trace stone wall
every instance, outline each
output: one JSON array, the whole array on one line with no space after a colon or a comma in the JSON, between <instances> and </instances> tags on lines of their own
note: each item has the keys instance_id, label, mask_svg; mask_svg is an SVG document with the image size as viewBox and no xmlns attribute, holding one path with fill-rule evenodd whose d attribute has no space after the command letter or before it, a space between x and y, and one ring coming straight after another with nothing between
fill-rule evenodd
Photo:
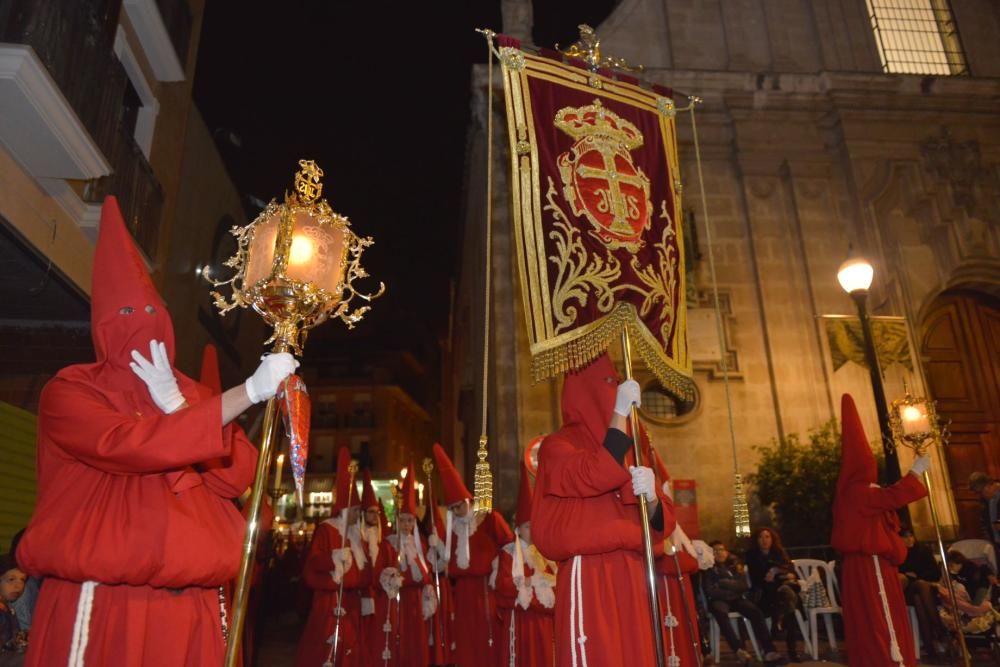
<instances>
[{"instance_id":1,"label":"stone wall","mask_svg":"<svg viewBox=\"0 0 1000 667\"><path fill-rule=\"evenodd\" d=\"M839 414L840 391L855 393L871 439L878 433L866 372L848 369L834 377L825 350L820 315L854 314L853 305L837 283L836 272L851 243L874 263L876 275L868 303L873 314L906 317L914 342L923 314L936 296L956 285L1000 293L1000 120L995 103L1000 93L998 41L985 37L981 25L1000 25L1000 10L972 0L954 0L972 78L883 75L863 1L750 0L649 2L625 0L598 30L604 53L651 65L644 78L705 99L696 112L708 211L700 202L690 117L678 116L685 209L695 212L703 257L694 273L698 289L710 289L705 222L710 222L718 282L731 307L728 334L738 367L730 383L737 454L742 472L753 472L758 457L753 447L790 433L803 434ZM532 437L558 428L558 385L555 381L532 385L521 302L510 259L505 122L497 86L493 116L499 141L494 158L494 329L493 461L500 474L497 503L504 509L512 505L517 486L509 466ZM703 536L730 536L733 459L722 375L707 369L695 371L701 402L694 414L670 426L649 422L654 441L676 478L696 478ZM479 66L474 77L472 145L484 147L486 70ZM482 313L481 279L467 260L456 298L469 312ZM484 224L481 207L474 207L465 226L465 256L481 256ZM945 525L956 524L943 461L936 460L935 480ZM485 180L485 150L469 152L470 197ZM456 320L455 341L483 335L478 314L466 330ZM898 381L887 377L889 400L902 390ZM928 521L919 508L915 521L926 530ZM918 364L911 385L924 386ZM475 364L465 382L480 382ZM903 471L910 465L906 452L900 454ZM973 12L978 24L966 30ZM650 376L639 368L640 382Z\"/></svg>"}]
</instances>

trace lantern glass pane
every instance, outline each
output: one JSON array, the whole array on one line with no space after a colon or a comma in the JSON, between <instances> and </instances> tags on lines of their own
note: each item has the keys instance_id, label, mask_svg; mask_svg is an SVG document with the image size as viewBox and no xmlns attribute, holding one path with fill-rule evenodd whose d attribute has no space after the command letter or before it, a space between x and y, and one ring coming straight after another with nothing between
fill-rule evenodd
<instances>
[{"instance_id":1,"label":"lantern glass pane","mask_svg":"<svg viewBox=\"0 0 1000 667\"><path fill-rule=\"evenodd\" d=\"M278 228L280 213L275 213L264 221L255 226L252 239L249 246L245 284L249 286L269 277L272 272L274 258L275 244Z\"/></svg>"},{"instance_id":2,"label":"lantern glass pane","mask_svg":"<svg viewBox=\"0 0 1000 667\"><path fill-rule=\"evenodd\" d=\"M333 224L320 224L318 219L304 212L296 213L293 225L293 236L285 275L290 279L310 283L331 293L335 293L343 278L344 269L343 264L346 242L344 230Z\"/></svg>"}]
</instances>

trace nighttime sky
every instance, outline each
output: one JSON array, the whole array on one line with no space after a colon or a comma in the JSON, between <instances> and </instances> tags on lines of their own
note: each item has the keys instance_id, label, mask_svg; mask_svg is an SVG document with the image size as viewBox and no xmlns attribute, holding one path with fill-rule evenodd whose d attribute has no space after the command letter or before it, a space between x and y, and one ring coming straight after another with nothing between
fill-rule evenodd
<instances>
[{"instance_id":1,"label":"nighttime sky","mask_svg":"<svg viewBox=\"0 0 1000 667\"><path fill-rule=\"evenodd\" d=\"M366 252L364 263L372 275L386 281L390 290L355 334L378 336L377 329L394 330L419 322L435 337L446 329L449 286L454 277L460 245L464 150L468 123L470 66L486 60L485 42L473 29L487 26L501 32L500 0L464 0L440 3L304 0L278 2L211 0L207 1L194 87L195 100L215 137L239 192L264 200L280 196L289 187L299 158L314 158L324 170L325 195L335 210L349 217L357 234L374 236L377 244ZM580 22L596 24L609 12L614 0L535 0L534 42L543 45L573 42ZM239 137L239 147L224 140L230 132Z\"/></svg>"}]
</instances>

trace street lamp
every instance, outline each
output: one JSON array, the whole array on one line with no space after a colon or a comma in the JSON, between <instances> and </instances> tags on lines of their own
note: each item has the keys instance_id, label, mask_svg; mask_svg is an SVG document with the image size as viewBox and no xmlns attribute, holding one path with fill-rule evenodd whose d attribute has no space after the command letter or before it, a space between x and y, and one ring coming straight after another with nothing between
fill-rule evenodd
<instances>
[{"instance_id":1,"label":"street lamp","mask_svg":"<svg viewBox=\"0 0 1000 667\"><path fill-rule=\"evenodd\" d=\"M894 444L881 373L872 334L871 323L866 307L866 300L874 275L874 269L867 260L859 256L852 256L847 259L838 270L837 278L843 289L849 294L856 304L861 325L866 360L869 370L878 419L883 450L885 457L887 481L892 484L901 478L900 465Z\"/></svg>"}]
</instances>

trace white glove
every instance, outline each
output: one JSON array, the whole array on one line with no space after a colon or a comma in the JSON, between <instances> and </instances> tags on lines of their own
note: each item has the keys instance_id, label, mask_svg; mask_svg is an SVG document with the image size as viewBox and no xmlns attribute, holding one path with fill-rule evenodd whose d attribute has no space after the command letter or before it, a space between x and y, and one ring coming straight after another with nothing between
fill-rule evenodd
<instances>
[{"instance_id":1,"label":"white glove","mask_svg":"<svg viewBox=\"0 0 1000 667\"><path fill-rule=\"evenodd\" d=\"M166 414L172 413L181 407L186 400L180 391L166 352L164 343L152 339L149 344L150 354L150 361L136 350L132 350L131 355L134 361L130 363L130 368L146 385L155 404Z\"/></svg>"},{"instance_id":2,"label":"white glove","mask_svg":"<svg viewBox=\"0 0 1000 667\"><path fill-rule=\"evenodd\" d=\"M657 499L655 492L655 476L651 468L643 466L630 466L629 470L632 480L632 485L633 493L637 496L644 496L649 503L655 502Z\"/></svg>"},{"instance_id":3,"label":"white glove","mask_svg":"<svg viewBox=\"0 0 1000 667\"><path fill-rule=\"evenodd\" d=\"M440 539L436 533L432 533L428 538L428 545L433 548L443 550L443 544Z\"/></svg>"},{"instance_id":4,"label":"white glove","mask_svg":"<svg viewBox=\"0 0 1000 667\"><path fill-rule=\"evenodd\" d=\"M380 576L380 585L386 593L389 598L395 598L403 584L403 578L398 569L392 567L388 567L383 570Z\"/></svg>"},{"instance_id":5,"label":"white glove","mask_svg":"<svg viewBox=\"0 0 1000 667\"><path fill-rule=\"evenodd\" d=\"M617 389L614 411L618 416L627 417L630 415L632 405L641 406L641 391L637 382L633 379L629 379L619 385Z\"/></svg>"},{"instance_id":6,"label":"white glove","mask_svg":"<svg viewBox=\"0 0 1000 667\"><path fill-rule=\"evenodd\" d=\"M929 469L931 462L930 455L924 454L915 458L915 459L910 468L910 472L918 476L920 476Z\"/></svg>"},{"instance_id":7,"label":"white glove","mask_svg":"<svg viewBox=\"0 0 1000 667\"><path fill-rule=\"evenodd\" d=\"M335 566L335 567L339 564L345 572L350 569L353 563L353 555L349 547L343 547L345 548L333 549L331 553L331 558Z\"/></svg>"},{"instance_id":8,"label":"white glove","mask_svg":"<svg viewBox=\"0 0 1000 667\"><path fill-rule=\"evenodd\" d=\"M270 399L275 395L280 384L288 375L292 374L300 363L289 353L281 352L263 356L262 361L251 377L246 380L245 387L248 396L253 403L258 403Z\"/></svg>"}]
</instances>

